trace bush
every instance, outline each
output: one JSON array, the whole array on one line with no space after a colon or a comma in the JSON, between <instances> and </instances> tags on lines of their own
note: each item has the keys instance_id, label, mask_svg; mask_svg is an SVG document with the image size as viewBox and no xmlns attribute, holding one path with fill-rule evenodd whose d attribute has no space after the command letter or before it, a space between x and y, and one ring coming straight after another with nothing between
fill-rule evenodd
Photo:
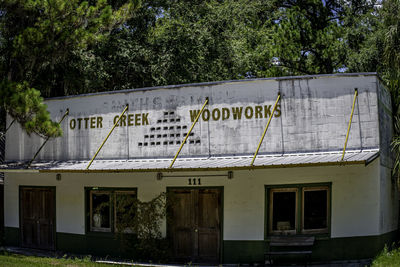
<instances>
[{"instance_id":1,"label":"bush","mask_svg":"<svg viewBox=\"0 0 400 267\"><path fill-rule=\"evenodd\" d=\"M166 218L167 202L167 198L166 193L162 193L150 201L146 202L143 202L137 199L127 198L129 197L119 199L117 208L117 212L121 214L121 220L117 226L119 237L121 241L124 254L131 254L135 260L140 261L163 262L168 261L170 252L170 248L168 240L162 237L161 230L162 221Z\"/></svg>"},{"instance_id":2,"label":"bush","mask_svg":"<svg viewBox=\"0 0 400 267\"><path fill-rule=\"evenodd\" d=\"M400 266L400 248L396 248L391 250L386 246L385 247L381 253L374 259L371 265L373 267L379 267L396 266Z\"/></svg>"}]
</instances>

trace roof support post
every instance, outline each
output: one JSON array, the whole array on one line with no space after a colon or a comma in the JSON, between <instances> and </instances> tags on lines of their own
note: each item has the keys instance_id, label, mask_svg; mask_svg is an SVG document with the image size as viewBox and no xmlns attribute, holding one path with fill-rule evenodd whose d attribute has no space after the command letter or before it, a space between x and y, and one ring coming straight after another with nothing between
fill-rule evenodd
<instances>
[{"instance_id":1,"label":"roof support post","mask_svg":"<svg viewBox=\"0 0 400 267\"><path fill-rule=\"evenodd\" d=\"M42 149L50 138L51 137L47 137L34 156L30 161L27 166L28 169L30 167L32 163L36 158L39 154ZM69 109L68 108L59 122L58 124L61 124L62 122L69 113ZM15 121L14 119L13 123Z\"/></svg>"},{"instance_id":2,"label":"roof support post","mask_svg":"<svg viewBox=\"0 0 400 267\"><path fill-rule=\"evenodd\" d=\"M342 162L344 159L346 149L349 135L352 121L353 116L355 107L356 100L358 95L358 90L356 87L355 90L353 101L352 109L350 118L347 131L345 142L341 159Z\"/></svg>"},{"instance_id":3,"label":"roof support post","mask_svg":"<svg viewBox=\"0 0 400 267\"><path fill-rule=\"evenodd\" d=\"M199 113L195 119L190 129L186 135L183 142L182 142L180 147L175 156L169 167L170 168L172 168L174 163L176 160L183 147L187 140L192 130L199 119L205 108L209 101L208 97L206 97L205 103L203 105Z\"/></svg>"},{"instance_id":4,"label":"roof support post","mask_svg":"<svg viewBox=\"0 0 400 267\"><path fill-rule=\"evenodd\" d=\"M87 171L91 165L104 145L115 128L118 124L122 117L128 109L129 107L128 103L125 108L121 114L118 118L118 119L114 124L112 128L104 140L101 145L98 149L94 156L93 156L91 160L86 168Z\"/></svg>"},{"instance_id":5,"label":"roof support post","mask_svg":"<svg viewBox=\"0 0 400 267\"><path fill-rule=\"evenodd\" d=\"M274 113L276 109L278 102L279 101L281 96L279 91L277 98L270 116L259 143L256 151L251 162L250 166L254 166L254 162L256 158L262 143L268 129L270 123L272 119Z\"/></svg>"}]
</instances>

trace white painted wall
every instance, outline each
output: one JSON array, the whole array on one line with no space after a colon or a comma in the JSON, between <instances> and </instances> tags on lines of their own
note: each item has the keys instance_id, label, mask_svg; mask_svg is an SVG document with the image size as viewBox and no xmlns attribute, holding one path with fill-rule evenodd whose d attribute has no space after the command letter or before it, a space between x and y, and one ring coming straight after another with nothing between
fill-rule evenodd
<instances>
[{"instance_id":1,"label":"white painted wall","mask_svg":"<svg viewBox=\"0 0 400 267\"><path fill-rule=\"evenodd\" d=\"M379 148L377 85L378 81L375 75L354 75L352 76L323 76L300 78L257 80L196 85L124 92L103 93L90 96L80 96L46 101L52 117L56 121L60 120L66 109L70 108L70 114L62 123L64 136L48 142L37 159L44 160L69 160L90 159L94 154L113 125L113 118L121 113L126 104L130 105L128 114L148 114L149 125L125 127L117 127L99 154L97 158L110 159L122 159L138 157L172 157L180 146L175 142L184 140L182 135L188 130L177 130L177 126L191 127L190 109L200 109L207 96L210 100L208 111L226 108L230 110L230 119L204 121L202 118L193 130L194 135L184 147L181 155L253 154L256 149L259 139L268 120L263 109L263 117L247 119L243 113L241 120L233 119L232 108L241 107L245 114L246 107L251 107L255 114L255 107L273 106L277 97L277 93L281 91L280 112L281 116L275 117L271 122L267 137L268 142L263 142L259 153L276 153L341 150L345 139L355 88L360 90L347 149L372 148ZM30 160L44 140L35 135L27 136L21 129L18 124L14 124L7 133L6 160ZM88 128L84 127L71 129L70 124L72 120L102 116L102 128ZM163 145L163 141L173 141L174 145ZM179 118L181 122L170 122L171 118ZM173 116L165 116L164 112L174 112ZM191 140L200 141L199 144L190 144ZM151 142L160 142L160 145L150 145ZM147 140L144 135L155 135ZM146 141L149 146L138 146ZM168 122L157 123L166 118ZM154 127L162 129L152 131ZM181 135L178 139L176 133Z\"/></svg>"},{"instance_id":2,"label":"white painted wall","mask_svg":"<svg viewBox=\"0 0 400 267\"><path fill-rule=\"evenodd\" d=\"M332 182L332 206L331 237L340 237L378 235L392 230L397 222L393 214L392 208L386 200L380 204L382 188L386 188L379 180L380 171L379 158L367 166L362 165L342 166L290 168L241 171L234 171L234 177L231 181L224 177L207 177L201 178L202 186L222 186L224 190L224 217L223 236L224 240L263 240L264 236L265 196L265 185L313 183ZM56 196L57 232L85 234L84 195L84 187L136 187L138 191L138 197L142 200L150 200L168 187L187 186L188 182L186 178L166 178L157 182L155 173L101 174L62 174L62 181L56 181L55 174L28 174L6 173L5 182L5 227L19 227L18 189L20 185L31 185L56 186ZM386 221L394 221L388 226L381 227L380 219L382 215ZM197 177L199 172L188 173L188 177ZM164 235L166 227L164 223L163 228ZM208 174L217 172L206 172Z\"/></svg>"},{"instance_id":3,"label":"white painted wall","mask_svg":"<svg viewBox=\"0 0 400 267\"><path fill-rule=\"evenodd\" d=\"M391 169L381 165L380 172L380 217L379 215L380 220L379 224L381 232L388 232L396 230L398 228L399 206L399 196L398 189L396 185L396 178L391 176Z\"/></svg>"}]
</instances>

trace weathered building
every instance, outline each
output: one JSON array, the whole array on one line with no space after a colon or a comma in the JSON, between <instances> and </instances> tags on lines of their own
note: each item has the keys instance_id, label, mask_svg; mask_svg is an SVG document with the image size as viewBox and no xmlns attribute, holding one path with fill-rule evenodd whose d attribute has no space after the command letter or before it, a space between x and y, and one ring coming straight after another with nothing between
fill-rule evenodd
<instances>
[{"instance_id":1,"label":"weathered building","mask_svg":"<svg viewBox=\"0 0 400 267\"><path fill-rule=\"evenodd\" d=\"M355 74L304 76L207 83L127 90L49 99L46 103L53 119L59 121L69 109L68 114L61 123L64 133L63 137L48 141L28 169L27 165L45 141L35 135L29 136L16 124L7 132L6 147L6 162L0 170L5 172L5 239L7 244L84 253L118 254L118 244L114 238L118 216L114 211L118 194L130 195L144 201L150 200L162 192L170 191L175 193L179 205L174 205L172 220L165 221L162 227L163 235L171 238L174 257L185 260L231 263L263 262L271 235L303 235L316 237L312 255L313 260L336 260L370 258L395 239L398 226L398 193L395 180L391 177L392 161L389 145L393 133L390 95L374 73ZM91 165L90 161L115 123L116 127ZM187 139L176 161L172 162L186 135ZM260 140L270 118L270 123L264 139L259 147ZM198 114L199 119L193 130L189 131ZM108 207L99 213L95 211L101 206ZM348 125L353 113L350 131ZM120 115L128 104L127 112Z\"/></svg>"}]
</instances>

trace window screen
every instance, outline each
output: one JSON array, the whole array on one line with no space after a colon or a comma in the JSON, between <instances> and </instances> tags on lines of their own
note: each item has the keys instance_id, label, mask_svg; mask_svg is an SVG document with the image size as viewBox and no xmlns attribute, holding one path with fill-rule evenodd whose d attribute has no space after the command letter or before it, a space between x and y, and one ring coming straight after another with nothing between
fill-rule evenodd
<instances>
[{"instance_id":1,"label":"window screen","mask_svg":"<svg viewBox=\"0 0 400 267\"><path fill-rule=\"evenodd\" d=\"M107 231L111 231L110 218L111 211L110 202L110 195L111 194L103 192L105 193L92 193L91 196L91 225L92 229Z\"/></svg>"},{"instance_id":2,"label":"window screen","mask_svg":"<svg viewBox=\"0 0 400 267\"><path fill-rule=\"evenodd\" d=\"M297 191L276 191L272 193L272 231L288 231L296 229L296 207Z\"/></svg>"},{"instance_id":3,"label":"window screen","mask_svg":"<svg viewBox=\"0 0 400 267\"><path fill-rule=\"evenodd\" d=\"M325 229L327 228L328 212L328 189L304 189L303 200L304 201L303 208L303 230Z\"/></svg>"}]
</instances>

